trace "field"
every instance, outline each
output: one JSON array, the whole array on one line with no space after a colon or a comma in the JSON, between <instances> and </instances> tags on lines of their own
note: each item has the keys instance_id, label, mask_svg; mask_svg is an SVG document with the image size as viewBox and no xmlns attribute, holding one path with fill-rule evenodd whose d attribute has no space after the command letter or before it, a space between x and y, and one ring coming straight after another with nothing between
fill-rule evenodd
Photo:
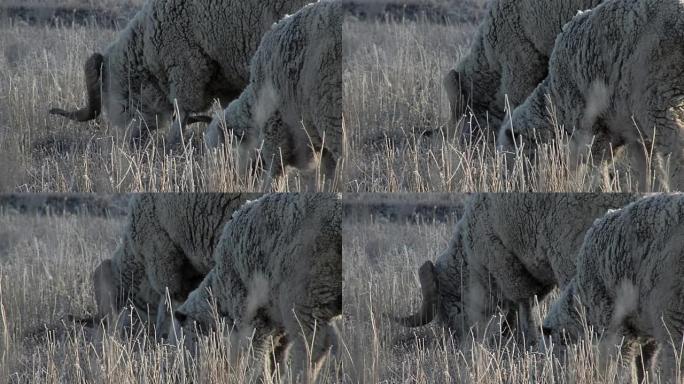
<instances>
[{"instance_id":1,"label":"field","mask_svg":"<svg viewBox=\"0 0 684 384\"><path fill-rule=\"evenodd\" d=\"M620 153L613 154L615 161L606 164L591 160L585 165L571 163L566 137L561 137L557 142L539 145L537 158L520 157L516 160L514 173L504 177L503 156L496 153L493 143L484 141L462 142L458 140L458 128L449 124L450 112L449 103L442 84L443 76L466 55L477 28L478 17L444 23L435 23L426 19L384 22L348 21L344 29L345 48L343 77L345 86L344 115L349 142L346 154L347 190L360 192L487 191L632 191L640 188ZM461 2L476 5L465 10L476 10L487 3L480 0L469 0ZM472 124L467 115L458 124ZM520 169L530 169L530 177L526 178ZM559 130L558 122L549 128Z\"/></svg>"},{"instance_id":2,"label":"field","mask_svg":"<svg viewBox=\"0 0 684 384\"><path fill-rule=\"evenodd\" d=\"M120 239L125 217L99 217L81 214L43 216L34 214L0 213L0 383L138 383L142 382L153 383L252 383L255 364L249 356L232 365L227 362L231 346L223 342L225 333L201 345L198 359L179 347L158 344L149 332L139 328L133 336L126 336L100 326L84 325L71 320L89 317L96 311L90 274L101 260L110 257ZM329 359L321 374L321 383L340 383L349 379L343 370L345 354L341 353L339 360ZM274 382L288 382L287 377Z\"/></svg>"},{"instance_id":3,"label":"field","mask_svg":"<svg viewBox=\"0 0 684 384\"><path fill-rule=\"evenodd\" d=\"M587 339L568 349L568 362L563 362L559 356L539 348L521 349L510 336L500 336L486 343L472 339L459 341L435 323L422 328L405 328L390 321L386 314L406 316L420 307L420 288L417 275L418 267L426 260L435 260L445 249L452 234L457 217L437 220L429 216L370 214L366 211L348 208L343 227L343 240L345 328L354 329L353 338L348 340L356 381L367 383L538 383L571 384L618 383L617 374L618 362L610 360L605 371L599 369L598 347ZM542 303L536 316L543 317L553 296ZM501 326L501 315L488 325L497 333ZM404 204L430 200L431 196L403 200ZM452 204L457 206L463 203L459 195L453 195ZM660 383L659 379L651 378L650 383Z\"/></svg>"},{"instance_id":4,"label":"field","mask_svg":"<svg viewBox=\"0 0 684 384\"><path fill-rule=\"evenodd\" d=\"M33 0L20 5L35 10L27 13L37 18L31 23L4 17L2 9L10 9L13 1L0 7L0 164L0 191L29 192L119 192L142 191L232 191L257 190L261 188L261 176L256 174L240 175L236 166L236 153L229 149L203 153L201 142L203 123L189 129L183 147L171 152L165 147L161 133L156 133L146 145L134 148L122 138L122 134L101 119L86 123L71 122L59 116L49 115L47 111L52 107L75 108L85 104L83 64L92 52L103 50L126 23L119 24L113 29L87 19L68 24L39 16L44 14L51 15L55 8L89 10L96 14L104 9L128 15L144 2L139 0L101 2L69 0ZM300 172L290 171L273 188L278 191L324 188L321 181L313 179L314 170ZM338 167L341 175L344 167Z\"/></svg>"}]
</instances>

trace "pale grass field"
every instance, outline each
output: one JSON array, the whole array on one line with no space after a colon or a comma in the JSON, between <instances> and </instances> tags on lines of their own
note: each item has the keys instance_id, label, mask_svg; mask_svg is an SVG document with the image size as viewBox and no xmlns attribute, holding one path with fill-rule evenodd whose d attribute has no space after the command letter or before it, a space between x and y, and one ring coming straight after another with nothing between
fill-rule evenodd
<instances>
[{"instance_id":1,"label":"pale grass field","mask_svg":"<svg viewBox=\"0 0 684 384\"><path fill-rule=\"evenodd\" d=\"M224 340L230 339L225 330L201 342L199 355L195 357L181 348L157 343L141 328L134 337L121 335L109 329L86 327L69 321L68 315L78 318L90 316L96 311L90 274L102 259L110 257L120 238L125 218L102 218L80 215L70 215L62 217L0 214L0 383L247 383L258 382L253 375L261 366L256 366L251 356L245 356L236 364L229 364L230 347ZM343 346L338 358L328 359L320 375L322 383L352 382L344 370L348 356ZM285 377L274 383L291 382L291 378Z\"/></svg>"},{"instance_id":2,"label":"pale grass field","mask_svg":"<svg viewBox=\"0 0 684 384\"><path fill-rule=\"evenodd\" d=\"M202 124L189 128L183 147L169 153L161 138L165 132L157 132L143 148L133 148L121 138L122 134L100 119L87 123L74 122L47 113L51 107L77 108L85 104L85 87L83 77L83 62L95 51L101 52L116 37L116 31L93 26L61 26L53 28L13 23L0 18L0 164L0 191L35 192L120 192L143 191L251 191L262 189L263 177L257 172L241 175L236 166L236 153L229 147L203 154L201 142L202 132L206 125ZM271 187L276 191L320 190L326 188L325 182L314 177L319 165L317 160L310 171L289 171ZM336 176L339 181L344 169L342 161ZM38 3L69 4L74 2L44 2ZM339 182L331 188L343 188Z\"/></svg>"},{"instance_id":3,"label":"pale grass field","mask_svg":"<svg viewBox=\"0 0 684 384\"><path fill-rule=\"evenodd\" d=\"M405 219L389 220L384 217L370 217L361 213L355 217L347 215L343 225L344 301L346 327L355 330L348 342L357 381L367 383L517 383L580 384L617 383L618 362L610 360L605 371L599 369L598 347L588 339L569 349L567 362L550 352L542 353L539 349L521 350L512 339L502 336L488 344L467 340L463 343L451 338L437 323L421 328L408 329L390 322L385 314L408 315L420 307L420 289L417 273L418 268L426 259L435 260L446 247L453 231L456 218L446 222L422 220L417 223L407 223ZM549 302L547 298L536 315L543 317ZM495 319L490 326L498 330L500 325ZM648 383L660 383L659 378Z\"/></svg>"},{"instance_id":4,"label":"pale grass field","mask_svg":"<svg viewBox=\"0 0 684 384\"><path fill-rule=\"evenodd\" d=\"M449 101L442 85L443 76L467 53L477 28L475 23L443 25L420 22L377 23L348 21L344 27L345 50L343 71L344 91L344 118L349 132L346 169L348 190L379 192L414 191L550 191L632 191L639 188L624 161L617 154L614 164L591 161L584 165L571 164L566 137L557 142L541 145L535 161L525 156L517 159L513 173L504 178L503 156L495 153L492 142L460 143L449 124ZM531 168L531 178L524 178L520 169ZM557 123L549 129L559 129Z\"/></svg>"}]
</instances>

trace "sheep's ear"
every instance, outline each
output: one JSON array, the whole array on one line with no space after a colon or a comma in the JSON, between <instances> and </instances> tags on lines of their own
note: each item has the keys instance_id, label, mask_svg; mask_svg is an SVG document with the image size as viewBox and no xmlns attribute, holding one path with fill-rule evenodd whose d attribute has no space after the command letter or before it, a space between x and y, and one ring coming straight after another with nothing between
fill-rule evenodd
<instances>
[{"instance_id":1,"label":"sheep's ear","mask_svg":"<svg viewBox=\"0 0 684 384\"><path fill-rule=\"evenodd\" d=\"M115 313L117 311L116 298L116 286L114 283L114 276L111 259L108 259L101 262L99 266L95 270L92 275L94 285L95 297L99 313L101 316L105 316L111 313Z\"/></svg>"}]
</instances>

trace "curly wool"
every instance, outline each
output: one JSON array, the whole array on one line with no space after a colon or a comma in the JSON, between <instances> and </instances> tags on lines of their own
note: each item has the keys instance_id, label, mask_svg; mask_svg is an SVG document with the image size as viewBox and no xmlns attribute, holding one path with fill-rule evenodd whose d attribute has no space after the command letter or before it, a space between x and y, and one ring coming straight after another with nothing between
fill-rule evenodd
<instances>
[{"instance_id":1,"label":"curly wool","mask_svg":"<svg viewBox=\"0 0 684 384\"><path fill-rule=\"evenodd\" d=\"M571 165L576 164L578 156L591 145L592 159L608 159L617 148L625 146L630 157L632 168L641 189L669 189L678 190L684 187L684 102L684 81L678 68L684 59L684 48L681 43L684 32L684 4L676 0L619 0L607 2L590 11L581 13L565 26L558 38L549 63L549 74L525 102L513 111L512 118L505 121L499 132L499 141L503 149L512 152L517 145L533 151L537 143L547 143L556 138L546 98L551 101L555 114L553 118L570 136ZM654 148L653 166L663 177L662 185L651 183L646 153ZM668 173L666 163L668 156L670 161Z\"/></svg>"},{"instance_id":2,"label":"curly wool","mask_svg":"<svg viewBox=\"0 0 684 384\"><path fill-rule=\"evenodd\" d=\"M515 107L523 103L541 81L546 77L549 58L553 49L556 37L561 31L562 26L581 10L590 9L600 4L604 0L494 0L491 5L483 21L480 25L469 52L445 78L444 83L450 100L452 115L452 123L457 122L466 111L466 104L471 107L479 124L484 127L488 121L490 126L498 127L503 119L506 97L510 106ZM475 133L466 126L465 136Z\"/></svg>"},{"instance_id":3,"label":"curly wool","mask_svg":"<svg viewBox=\"0 0 684 384\"><path fill-rule=\"evenodd\" d=\"M96 288L96 298L100 314L118 313L129 301L143 319L157 316L158 335L166 331L164 297L168 293L174 307L184 301L190 292L196 288L214 265L213 252L217 245L224 224L230 220L232 214L249 199L258 198L256 194L143 194L134 196L129 207L129 218L120 244L110 259L103 261L94 274L93 278Z\"/></svg>"},{"instance_id":4,"label":"curly wool","mask_svg":"<svg viewBox=\"0 0 684 384\"><path fill-rule=\"evenodd\" d=\"M602 216L608 209L621 207L637 198L633 194L544 194L514 193L492 194L476 194L468 200L463 216L456 226L455 234L446 251L439 256L435 264L435 276L437 283L437 317L461 339L467 335L472 326L487 324L490 317L497 313L497 307L509 312L510 325L514 325L516 311L520 321L520 336L524 336L526 343L535 340L535 332L539 328L531 312L536 295L540 300L555 287L566 285L575 273L575 256L586 232L596 218Z\"/></svg>"},{"instance_id":5,"label":"curly wool","mask_svg":"<svg viewBox=\"0 0 684 384\"><path fill-rule=\"evenodd\" d=\"M295 14L282 20L265 35L251 63L251 73L250 84L240 96L225 109L222 117L215 117L207 130L205 141L211 149L225 142L224 133L230 131L236 138L243 156L253 161L256 155L255 149L259 148L270 179L280 174L283 166L293 166L300 169L306 168L313 160L312 146L316 151L323 151L321 167L328 180L334 179L336 166L342 152L342 24L344 16L344 5L340 2L323 1L305 7Z\"/></svg>"},{"instance_id":6,"label":"curly wool","mask_svg":"<svg viewBox=\"0 0 684 384\"><path fill-rule=\"evenodd\" d=\"M179 141L181 125L185 124L190 114L205 111L216 97L226 104L237 97L249 82L249 61L255 52L264 33L285 14L297 11L311 0L211 0L195 1L173 0L148 0L127 26L105 50L102 71L103 106L110 121L117 127L125 128L140 115L144 121L131 126L130 138L143 138L147 129L165 126L171 119L176 101L179 117L169 135L172 142Z\"/></svg>"},{"instance_id":7,"label":"curly wool","mask_svg":"<svg viewBox=\"0 0 684 384\"><path fill-rule=\"evenodd\" d=\"M622 355L628 363L635 364L634 357L641 346L644 365L637 373L642 379L646 370L653 361L658 348L662 351L664 382L676 374L676 356L684 334L684 306L684 280L684 194L651 196L612 212L597 220L587 233L577 259L577 274L552 306L543 323L545 332L558 344L579 339L585 331L578 313L585 313L587 322L596 331L606 331L603 338L606 348L613 349L622 342Z\"/></svg>"},{"instance_id":8,"label":"curly wool","mask_svg":"<svg viewBox=\"0 0 684 384\"><path fill-rule=\"evenodd\" d=\"M313 371L309 379L313 381L328 351L336 342L337 333L332 323L342 312L341 204L336 195L319 193L313 194L280 194L268 195L242 207L225 227L215 254L216 265L201 284L175 312L175 317L186 332L192 331L194 321L203 332L213 329L216 321L212 316L211 302L216 302L216 310L229 326L235 325L234 341L239 345L247 344L256 351L257 359L262 360L279 352L272 347L282 344L284 349L293 344L293 373L307 375L307 349L310 349Z\"/></svg>"}]
</instances>

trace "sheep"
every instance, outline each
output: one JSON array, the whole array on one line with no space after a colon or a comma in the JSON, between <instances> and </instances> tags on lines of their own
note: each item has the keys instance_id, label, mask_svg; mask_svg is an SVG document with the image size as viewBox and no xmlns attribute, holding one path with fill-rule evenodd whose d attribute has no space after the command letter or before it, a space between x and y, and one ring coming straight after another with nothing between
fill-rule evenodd
<instances>
[{"instance_id":1,"label":"sheep","mask_svg":"<svg viewBox=\"0 0 684 384\"><path fill-rule=\"evenodd\" d=\"M157 336L164 337L168 326L166 317L165 298L168 293L172 307L180 305L191 291L195 289L214 265L212 255L223 226L230 218L233 212L248 200L259 196L254 194L143 194L134 196L129 207L129 218L123 234L123 238L112 257L101 262L92 275L99 318L119 313L124 306L130 303L139 317L145 321L156 318Z\"/></svg>"},{"instance_id":2,"label":"sheep","mask_svg":"<svg viewBox=\"0 0 684 384\"><path fill-rule=\"evenodd\" d=\"M678 351L684 335L684 282L681 277L684 272L684 196L680 194L672 195L662 194L644 198L619 210L612 211L596 221L587 233L577 258L576 274L551 307L543 322L543 333L561 346L566 343L576 341L584 334L580 313L585 314L587 323L597 332L605 330L599 351L603 351L607 348L614 350L622 338L621 351L626 363L630 363L640 383L659 348L664 361L663 372L665 378L673 379L676 373ZM641 344L644 365L635 364L634 358ZM678 383L684 378L680 369Z\"/></svg>"},{"instance_id":3,"label":"sheep","mask_svg":"<svg viewBox=\"0 0 684 384\"><path fill-rule=\"evenodd\" d=\"M270 378L278 362L283 367L289 346L293 347L293 375L303 374L302 381L314 381L331 347L336 345L337 335L334 322L342 312L341 203L334 194L313 193L309 194L271 194L242 207L225 227L215 254L215 266L200 285L174 313L175 318L173 335L188 335L187 343L194 349L198 335L192 330L199 329L201 334L213 329L218 320L211 314L218 313L228 326L234 325L231 345L242 351L249 349L264 365L263 378ZM310 354L311 367L307 369L307 350ZM230 359L235 359L242 353L236 353Z\"/></svg>"},{"instance_id":4,"label":"sheep","mask_svg":"<svg viewBox=\"0 0 684 384\"><path fill-rule=\"evenodd\" d=\"M534 148L536 143L545 143L557 138L550 119L557 121L560 127L570 138L571 167L575 166L584 149L590 146L592 159L608 159L613 148L626 148L640 190L684 188L684 121L682 117L684 105L680 96L684 81L677 68L684 57L684 49L680 43L684 33L684 4L676 0L619 0L606 2L590 11L582 12L566 25L557 40L549 64L549 74L524 103L514 110L511 118L505 120L499 132L499 143L504 152L512 153L517 148ZM648 175L649 152L654 149L655 170L670 179L653 184ZM667 172L667 156L671 163ZM551 102L553 108L548 108L547 99ZM550 116L549 109L556 111Z\"/></svg>"},{"instance_id":5,"label":"sheep","mask_svg":"<svg viewBox=\"0 0 684 384\"><path fill-rule=\"evenodd\" d=\"M498 127L504 117L505 97L511 106L517 106L523 103L541 81L546 77L548 61L554 46L555 39L564 24L572 19L578 11L592 8L600 4L603 0L498 0L492 2L483 21L480 25L469 52L444 78L444 84L451 105L452 123L454 127L465 111L467 105L471 106L476 122L484 127ZM462 134L462 138L469 138L480 132L465 124ZM486 139L490 139L491 131L483 129Z\"/></svg>"},{"instance_id":6,"label":"sheep","mask_svg":"<svg viewBox=\"0 0 684 384\"><path fill-rule=\"evenodd\" d=\"M251 63L250 83L242 94L225 109L222 116L216 116L208 128L205 137L206 146L213 149L227 141L223 132L232 133L238 145L240 168L244 171L253 167L258 156L257 149L261 150L260 157L267 170L266 186L270 185L273 178L281 173L284 166L293 166L302 169L308 166L314 157L314 151L321 151L321 169L327 180L333 180L338 160L341 156L342 124L342 80L341 76L343 4L339 2L322 1L305 7L295 14L284 19L265 35Z\"/></svg>"},{"instance_id":7,"label":"sheep","mask_svg":"<svg viewBox=\"0 0 684 384\"><path fill-rule=\"evenodd\" d=\"M464 339L471 327L483 327L496 312L496 306L500 305L509 326L516 326L515 314L520 331L516 334L526 346L537 340L536 333L540 326L532 314L535 296L541 299L557 285L565 286L574 274L574 257L587 230L595 219L611 208L621 207L637 197L627 194L540 194L518 193L490 194L476 194L467 201L463 216L456 225L455 233L447 248L434 263L427 261L419 269L423 300L421 309L413 315L401 318L393 317L396 322L408 327L427 325L436 317L450 330L455 338Z\"/></svg>"},{"instance_id":8,"label":"sheep","mask_svg":"<svg viewBox=\"0 0 684 384\"><path fill-rule=\"evenodd\" d=\"M205 111L216 97L226 104L237 97L247 85L249 78L249 62L265 32L285 14L296 11L312 0L236 0L214 1L148 0L127 26L106 49L104 54L94 53L85 63L87 106L72 112L53 107L49 113L65 116L70 119L83 122L95 119L104 108L108 119L115 126L128 131L126 136L132 142L143 141L149 128L166 127L175 111L175 121L167 137L172 146L181 140L183 125L197 121L207 121L208 116L192 117L193 113ZM142 117L142 124L129 124L138 116Z\"/></svg>"}]
</instances>

